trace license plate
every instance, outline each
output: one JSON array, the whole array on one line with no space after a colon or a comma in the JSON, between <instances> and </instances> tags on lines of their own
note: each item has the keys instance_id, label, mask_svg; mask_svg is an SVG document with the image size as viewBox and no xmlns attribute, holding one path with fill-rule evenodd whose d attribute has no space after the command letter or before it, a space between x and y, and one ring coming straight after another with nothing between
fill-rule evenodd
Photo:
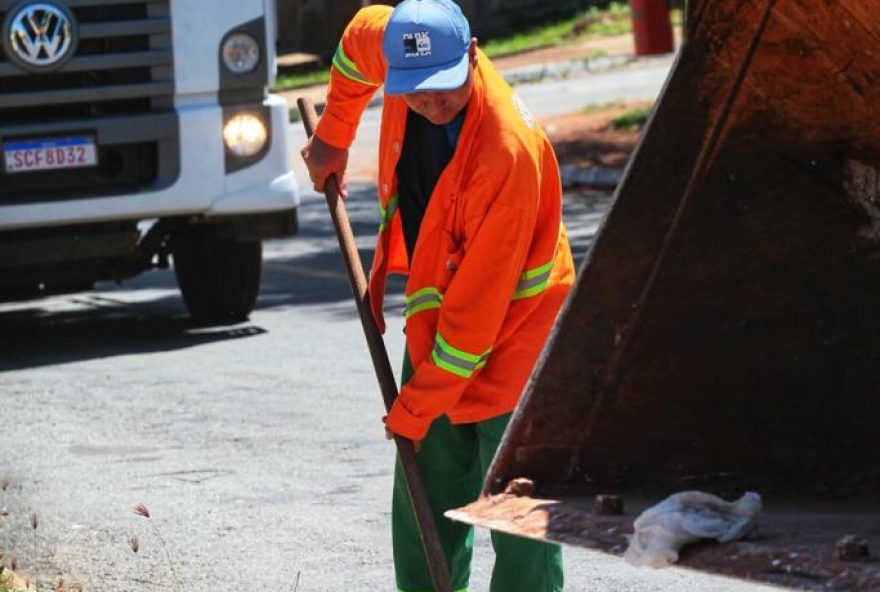
<instances>
[{"instance_id":1,"label":"license plate","mask_svg":"<svg viewBox=\"0 0 880 592\"><path fill-rule=\"evenodd\" d=\"M94 137L86 135L36 139L32 140L14 140L3 143L3 153L6 173L17 173L48 170L90 167L98 165L97 150Z\"/></svg>"}]
</instances>

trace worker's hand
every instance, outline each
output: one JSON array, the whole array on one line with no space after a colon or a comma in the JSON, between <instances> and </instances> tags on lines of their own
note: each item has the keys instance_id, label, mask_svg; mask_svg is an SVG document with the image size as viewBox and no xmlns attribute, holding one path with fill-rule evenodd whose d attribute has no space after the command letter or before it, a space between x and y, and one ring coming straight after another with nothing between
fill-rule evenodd
<instances>
[{"instance_id":1,"label":"worker's hand","mask_svg":"<svg viewBox=\"0 0 880 592\"><path fill-rule=\"evenodd\" d=\"M385 434L386 440L394 440L395 435L392 431L387 428L387 416L383 416L382 419L383 424L386 424L385 430ZM422 440L414 441L413 442L414 451L417 453L421 450Z\"/></svg>"},{"instance_id":2,"label":"worker's hand","mask_svg":"<svg viewBox=\"0 0 880 592\"><path fill-rule=\"evenodd\" d=\"M331 175L335 175L339 186L340 196L344 199L348 198L346 172L349 154L349 150L332 146L324 142L314 134L301 152L309 171L310 178L314 186L315 191L323 192L327 180Z\"/></svg>"}]
</instances>

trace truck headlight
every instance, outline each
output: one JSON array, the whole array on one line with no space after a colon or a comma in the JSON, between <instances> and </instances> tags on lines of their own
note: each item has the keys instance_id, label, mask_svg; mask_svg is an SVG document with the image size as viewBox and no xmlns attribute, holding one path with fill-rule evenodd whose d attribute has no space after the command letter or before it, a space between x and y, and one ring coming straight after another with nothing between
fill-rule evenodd
<instances>
[{"instance_id":1,"label":"truck headlight","mask_svg":"<svg viewBox=\"0 0 880 592\"><path fill-rule=\"evenodd\" d=\"M234 155L241 157L252 157L261 151L266 143L268 135L266 125L262 119L251 113L239 113L230 118L226 123L223 130L223 135L226 146Z\"/></svg>"},{"instance_id":2,"label":"truck headlight","mask_svg":"<svg viewBox=\"0 0 880 592\"><path fill-rule=\"evenodd\" d=\"M229 36L223 44L222 53L224 64L229 71L235 74L247 74L253 72L259 64L260 58L260 47L256 39L250 35L243 33L237 33Z\"/></svg>"}]
</instances>

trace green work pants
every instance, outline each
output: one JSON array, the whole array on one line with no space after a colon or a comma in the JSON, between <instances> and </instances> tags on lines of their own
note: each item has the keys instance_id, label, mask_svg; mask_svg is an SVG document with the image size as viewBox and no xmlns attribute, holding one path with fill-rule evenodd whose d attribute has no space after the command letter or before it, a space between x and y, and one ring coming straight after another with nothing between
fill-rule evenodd
<instances>
[{"instance_id":1,"label":"green work pants","mask_svg":"<svg viewBox=\"0 0 880 592\"><path fill-rule=\"evenodd\" d=\"M480 492L483 480L511 415L505 415L477 423L453 425L444 415L433 422L417 456L419 466L450 573L453 590L464 591L468 589L474 537L473 527L452 521L442 515L445 511L463 506L475 500ZM561 592L563 587L562 552L560 546L492 531L491 538L496 557L490 588L490 592ZM428 592L434 589L399 459L395 468L392 510L393 553L398 589L402 592ZM407 382L413 373L409 358L405 355L402 382Z\"/></svg>"}]
</instances>

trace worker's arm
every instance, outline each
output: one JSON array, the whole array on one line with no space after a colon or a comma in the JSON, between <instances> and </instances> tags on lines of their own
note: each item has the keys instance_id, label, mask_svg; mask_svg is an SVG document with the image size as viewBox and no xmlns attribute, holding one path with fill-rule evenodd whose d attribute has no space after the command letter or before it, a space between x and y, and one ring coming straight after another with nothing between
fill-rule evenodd
<instances>
[{"instance_id":1,"label":"worker's arm","mask_svg":"<svg viewBox=\"0 0 880 592\"><path fill-rule=\"evenodd\" d=\"M348 151L353 141L362 115L374 94L384 81L387 68L382 49L382 40L392 7L378 5L364 8L358 12L346 28L333 59L325 108L315 133L302 152L316 190L323 191L326 180L332 173L337 176L344 197L346 194L344 174L348 159Z\"/></svg>"},{"instance_id":2,"label":"worker's arm","mask_svg":"<svg viewBox=\"0 0 880 592\"><path fill-rule=\"evenodd\" d=\"M493 159L496 175L475 175L475 185L470 189L479 193L467 199L483 199L492 203L467 245L467 250L444 294L432 354L415 369L412 379L403 388L388 416L386 427L395 433L417 441L423 438L433 420L454 406L472 379L491 358L493 347L518 286L523 281L523 271L535 227L539 190L539 176L532 162L518 163L512 155L506 163ZM491 181L488 176L504 181Z\"/></svg>"}]
</instances>

